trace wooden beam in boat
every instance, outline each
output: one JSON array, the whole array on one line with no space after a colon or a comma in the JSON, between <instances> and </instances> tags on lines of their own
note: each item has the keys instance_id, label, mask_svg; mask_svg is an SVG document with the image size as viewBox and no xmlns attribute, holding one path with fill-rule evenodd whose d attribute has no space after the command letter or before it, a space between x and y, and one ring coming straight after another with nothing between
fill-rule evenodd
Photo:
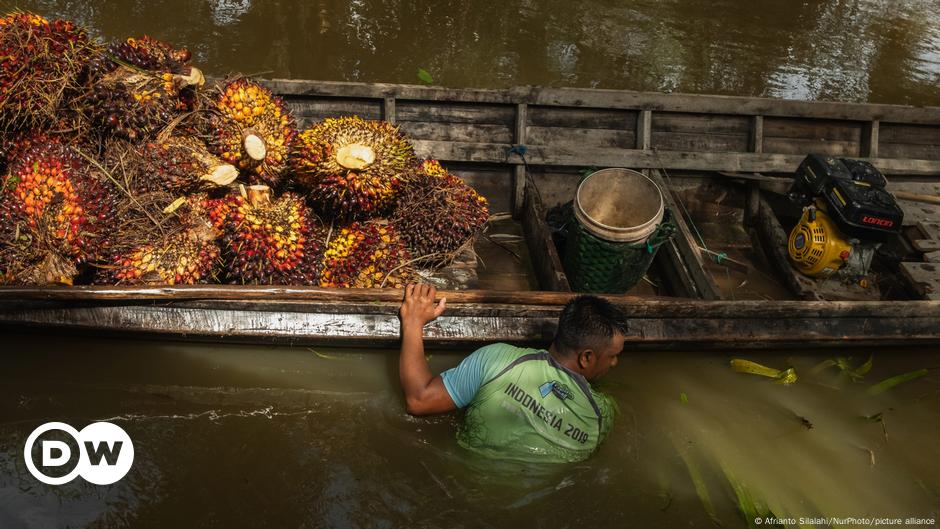
<instances>
[{"instance_id":1,"label":"wooden beam in boat","mask_svg":"<svg viewBox=\"0 0 940 529\"><path fill-rule=\"evenodd\" d=\"M679 232L673 241L685 264L684 270L688 272L698 294L702 298L708 300L721 299L720 292L713 278L705 270L704 260L700 251L698 243L692 233L685 219L684 209L680 207L680 203L674 196L659 170L653 170L648 172L651 179L662 189L666 206L671 210Z\"/></svg>"},{"instance_id":2,"label":"wooden beam in boat","mask_svg":"<svg viewBox=\"0 0 940 529\"><path fill-rule=\"evenodd\" d=\"M512 203L514 217L517 217L523 211L523 203L526 199L526 167L524 163L514 167L513 198ZM527 105L523 104L517 104L515 112L514 139L516 146L525 146L526 142L527 119ZM517 154L521 161L524 154Z\"/></svg>"},{"instance_id":3,"label":"wooden beam in boat","mask_svg":"<svg viewBox=\"0 0 940 529\"><path fill-rule=\"evenodd\" d=\"M391 96L386 96L383 101L383 119L393 125L395 125L397 121L396 110L396 101L395 97Z\"/></svg>"},{"instance_id":4,"label":"wooden beam in boat","mask_svg":"<svg viewBox=\"0 0 940 529\"><path fill-rule=\"evenodd\" d=\"M522 221L526 242L528 246L533 268L541 288L545 290L564 292L570 292L571 288L546 221L547 216L537 190L534 186L526 186L524 207L522 213Z\"/></svg>"},{"instance_id":5,"label":"wooden beam in boat","mask_svg":"<svg viewBox=\"0 0 940 529\"><path fill-rule=\"evenodd\" d=\"M764 133L763 128L764 123L762 115L752 116L749 133L749 151L758 154L763 152Z\"/></svg>"},{"instance_id":6,"label":"wooden beam in boat","mask_svg":"<svg viewBox=\"0 0 940 529\"><path fill-rule=\"evenodd\" d=\"M571 146L565 149L561 148L529 145L527 155L527 162L531 165L590 167L625 167L637 169L655 169L748 172L793 173L806 156L801 154L738 153L704 152L646 151L630 149L613 149ZM443 160L467 162L522 164L521 160L509 154L512 144L502 144L434 141L429 140L414 140L414 146L419 155ZM884 173L918 176L937 176L940 172L940 160L925 160L876 158L869 160Z\"/></svg>"},{"instance_id":7,"label":"wooden beam in boat","mask_svg":"<svg viewBox=\"0 0 940 529\"><path fill-rule=\"evenodd\" d=\"M276 93L285 95L348 98L368 98L383 99L390 95L398 99L512 104L623 109L757 116L777 116L869 122L875 120L886 122L935 125L940 124L940 107L921 107L893 105L829 102L816 102L730 96L655 93L597 89L522 87L500 90L478 89L458 89L429 86L276 79L262 82Z\"/></svg>"},{"instance_id":8,"label":"wooden beam in boat","mask_svg":"<svg viewBox=\"0 0 940 529\"><path fill-rule=\"evenodd\" d=\"M862 128L861 146L859 156L867 158L878 158L879 154L879 144L880 124L880 120L872 120Z\"/></svg>"},{"instance_id":9,"label":"wooden beam in boat","mask_svg":"<svg viewBox=\"0 0 940 529\"><path fill-rule=\"evenodd\" d=\"M7 302L21 300L92 301L136 301L151 300L158 301L181 300L259 300L343 301L362 303L400 301L403 296L402 290L390 289L341 289L295 286L213 285L193 285L189 286L155 286L151 287L107 286L20 287L8 286L0 287L0 301ZM438 295L447 298L450 303L493 303L531 305L563 305L577 294L561 292L533 291L506 291L474 290L442 291ZM624 295L603 296L615 302L640 298Z\"/></svg>"},{"instance_id":10,"label":"wooden beam in boat","mask_svg":"<svg viewBox=\"0 0 940 529\"><path fill-rule=\"evenodd\" d=\"M940 301L890 302L890 308L880 302L748 302L664 301L642 302L636 300L619 304L627 314L628 349L775 348L787 346L803 347L940 343ZM396 346L399 339L397 303L380 303L368 306L345 302L297 303L294 309L277 302L217 302L100 306L58 304L21 305L12 311L0 301L0 325L8 329L76 332L117 333L178 339L247 342L270 342L300 345L311 344ZM554 334L560 308L522 305L499 307L472 305L452 308L444 316L426 327L425 333L429 346L476 345L500 341L546 345Z\"/></svg>"}]
</instances>

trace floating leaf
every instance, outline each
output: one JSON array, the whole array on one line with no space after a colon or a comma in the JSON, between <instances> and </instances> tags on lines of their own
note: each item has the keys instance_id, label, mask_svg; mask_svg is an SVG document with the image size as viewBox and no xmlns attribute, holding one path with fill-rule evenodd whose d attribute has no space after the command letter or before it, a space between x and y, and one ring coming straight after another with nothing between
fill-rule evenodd
<instances>
[{"instance_id":1,"label":"floating leaf","mask_svg":"<svg viewBox=\"0 0 940 529\"><path fill-rule=\"evenodd\" d=\"M730 363L732 370L737 372L762 376L775 379L775 382L788 385L796 382L798 379L795 369L790 367L785 370L780 370L768 367L749 360L739 359L732 359Z\"/></svg>"},{"instance_id":2,"label":"floating leaf","mask_svg":"<svg viewBox=\"0 0 940 529\"><path fill-rule=\"evenodd\" d=\"M922 369L894 376L877 383L869 387L867 391L868 395L878 395L901 384L924 376L928 374L929 370L925 368Z\"/></svg>"},{"instance_id":3,"label":"floating leaf","mask_svg":"<svg viewBox=\"0 0 940 529\"><path fill-rule=\"evenodd\" d=\"M420 80L429 85L434 83L433 78L429 72L424 69L419 67L417 71L417 75Z\"/></svg>"},{"instance_id":4,"label":"floating leaf","mask_svg":"<svg viewBox=\"0 0 940 529\"><path fill-rule=\"evenodd\" d=\"M687 394L684 392L680 392L680 402L684 404L686 404L689 402Z\"/></svg>"}]
</instances>

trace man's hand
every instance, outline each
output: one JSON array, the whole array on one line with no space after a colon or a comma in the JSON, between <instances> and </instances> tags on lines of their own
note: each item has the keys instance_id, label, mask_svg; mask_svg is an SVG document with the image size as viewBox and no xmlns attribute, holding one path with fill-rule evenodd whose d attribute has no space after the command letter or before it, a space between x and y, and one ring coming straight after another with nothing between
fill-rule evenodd
<instances>
[{"instance_id":1,"label":"man's hand","mask_svg":"<svg viewBox=\"0 0 940 529\"><path fill-rule=\"evenodd\" d=\"M450 411L455 409L455 405L444 385L442 378L431 374L425 357L422 333L424 325L440 316L445 311L446 299L442 299L435 304L436 287L420 284L408 284L405 289L404 300L398 314L402 324L401 333L402 342L399 363L400 379L405 398L406 410L413 415L425 415Z\"/></svg>"},{"instance_id":2,"label":"man's hand","mask_svg":"<svg viewBox=\"0 0 940 529\"><path fill-rule=\"evenodd\" d=\"M404 300L399 311L399 317L404 327L416 326L420 328L439 317L444 312L446 305L446 298L442 298L439 302L435 303L437 291L434 286L422 284L408 284L405 289Z\"/></svg>"}]
</instances>

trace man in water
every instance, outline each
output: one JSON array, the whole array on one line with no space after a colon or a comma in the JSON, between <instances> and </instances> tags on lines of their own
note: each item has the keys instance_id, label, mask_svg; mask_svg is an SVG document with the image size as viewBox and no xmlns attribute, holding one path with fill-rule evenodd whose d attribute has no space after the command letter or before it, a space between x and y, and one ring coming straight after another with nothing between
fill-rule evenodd
<instances>
[{"instance_id":1,"label":"man in water","mask_svg":"<svg viewBox=\"0 0 940 529\"><path fill-rule=\"evenodd\" d=\"M500 343L482 347L463 360L459 365L436 376L431 374L425 356L422 333L424 325L440 316L445 311L446 299L435 301L436 289L432 286L411 284L406 287L404 300L399 312L401 331L400 377L408 413L416 416L444 413L460 408L466 410L457 440L462 446L491 457L541 461L573 462L585 459L597 448L609 431L615 406L608 396L594 391L590 385L616 365L625 342L625 317L621 311L605 300L592 296L580 296L571 300L562 311L556 336L548 350L528 349Z\"/></svg>"}]
</instances>

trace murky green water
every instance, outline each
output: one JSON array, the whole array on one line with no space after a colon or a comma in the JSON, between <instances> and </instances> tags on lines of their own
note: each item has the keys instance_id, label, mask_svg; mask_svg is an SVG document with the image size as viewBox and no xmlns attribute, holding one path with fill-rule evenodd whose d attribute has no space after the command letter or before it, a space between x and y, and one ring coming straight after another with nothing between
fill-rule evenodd
<instances>
[{"instance_id":1,"label":"murky green water","mask_svg":"<svg viewBox=\"0 0 940 529\"><path fill-rule=\"evenodd\" d=\"M427 69L437 84L456 87L499 87L525 84L745 95L791 98L940 105L940 4L934 0L591 0L575 2L560 0L507 0L502 2L453 0L119 0L88 2L84 0L5 0L1 3L69 17L96 28L102 37L113 38L146 33L191 47L197 62L213 75L236 71L294 78L375 82L418 83L417 68Z\"/></svg>"},{"instance_id":2,"label":"murky green water","mask_svg":"<svg viewBox=\"0 0 940 529\"><path fill-rule=\"evenodd\" d=\"M792 387L729 371L727 354L628 354L603 384L622 409L610 438L593 458L581 464L550 466L500 464L471 457L454 443L456 416L417 420L405 415L398 391L395 351L314 352L305 349L6 336L0 384L0 527L154 527L715 527L691 478L696 475L724 527L745 527L728 475L781 517L940 517L940 378L934 373L873 398L863 391L871 383L896 374L939 364L937 353L910 350L876 351L872 370L860 384L840 380L836 371L810 377L809 370L820 358L803 353L749 356L771 366L794 365L803 378ZM128 476L113 486L98 487L79 480L59 488L39 484L27 472L22 460L23 443L32 428L54 419L80 428L94 420L110 420L124 427L135 443L136 460ZM459 354L433 354L432 369L439 370L457 363ZM883 423L859 419L882 412Z\"/></svg>"}]
</instances>

